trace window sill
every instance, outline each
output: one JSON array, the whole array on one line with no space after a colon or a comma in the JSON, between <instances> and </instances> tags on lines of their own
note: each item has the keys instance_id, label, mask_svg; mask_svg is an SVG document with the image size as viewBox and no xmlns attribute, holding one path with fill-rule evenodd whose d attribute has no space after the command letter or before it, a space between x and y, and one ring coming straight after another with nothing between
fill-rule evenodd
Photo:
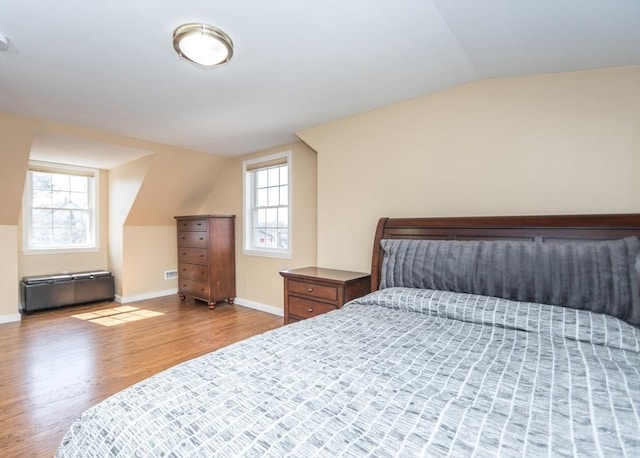
<instances>
[{"instance_id":1,"label":"window sill","mask_svg":"<svg viewBox=\"0 0 640 458\"><path fill-rule=\"evenodd\" d=\"M253 250L243 249L243 255L253 256L264 257L284 259L292 259L292 252L271 251Z\"/></svg>"},{"instance_id":2,"label":"window sill","mask_svg":"<svg viewBox=\"0 0 640 458\"><path fill-rule=\"evenodd\" d=\"M61 248L39 249L24 249L22 253L25 255L37 255L60 254L69 254L86 253L99 252L99 247L74 248L68 247L70 248Z\"/></svg>"}]
</instances>

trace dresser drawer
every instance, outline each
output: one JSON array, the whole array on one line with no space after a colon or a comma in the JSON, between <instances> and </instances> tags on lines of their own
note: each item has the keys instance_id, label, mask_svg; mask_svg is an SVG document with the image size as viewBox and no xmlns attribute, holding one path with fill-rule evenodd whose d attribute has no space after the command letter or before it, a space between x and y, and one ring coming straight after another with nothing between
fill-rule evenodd
<instances>
[{"instance_id":1,"label":"dresser drawer","mask_svg":"<svg viewBox=\"0 0 640 458\"><path fill-rule=\"evenodd\" d=\"M304 318L308 318L323 314L337 309L337 307L329 304L318 302L312 300L294 296L289 296L289 314Z\"/></svg>"},{"instance_id":2,"label":"dresser drawer","mask_svg":"<svg viewBox=\"0 0 640 458\"><path fill-rule=\"evenodd\" d=\"M288 288L290 293L295 293L315 298L327 300L335 302L338 300L338 292L337 287L321 285L293 280L289 280Z\"/></svg>"},{"instance_id":3,"label":"dresser drawer","mask_svg":"<svg viewBox=\"0 0 640 458\"><path fill-rule=\"evenodd\" d=\"M205 248L178 247L178 262L180 263L184 262L189 263L203 264L206 265L208 260L207 249Z\"/></svg>"},{"instance_id":4,"label":"dresser drawer","mask_svg":"<svg viewBox=\"0 0 640 458\"><path fill-rule=\"evenodd\" d=\"M192 220L179 220L177 223L177 229L180 231L207 231L207 221L204 219L196 219Z\"/></svg>"},{"instance_id":5,"label":"dresser drawer","mask_svg":"<svg viewBox=\"0 0 640 458\"><path fill-rule=\"evenodd\" d=\"M201 247L205 248L208 246L207 239L207 232L187 231L179 231L178 234L178 245L180 246Z\"/></svg>"},{"instance_id":6,"label":"dresser drawer","mask_svg":"<svg viewBox=\"0 0 640 458\"><path fill-rule=\"evenodd\" d=\"M209 287L208 282L204 281L199 281L181 278L179 281L179 293L194 296L200 298L207 298L209 294Z\"/></svg>"},{"instance_id":7,"label":"dresser drawer","mask_svg":"<svg viewBox=\"0 0 640 458\"><path fill-rule=\"evenodd\" d=\"M196 280L205 281L208 279L208 271L207 266L203 265L183 263L179 263L178 269L180 278L184 278Z\"/></svg>"}]
</instances>

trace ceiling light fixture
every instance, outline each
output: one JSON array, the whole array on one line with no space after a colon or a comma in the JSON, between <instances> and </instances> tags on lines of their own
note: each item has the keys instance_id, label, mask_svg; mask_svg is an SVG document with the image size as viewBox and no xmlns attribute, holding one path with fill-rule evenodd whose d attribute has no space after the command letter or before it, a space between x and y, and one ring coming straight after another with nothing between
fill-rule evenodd
<instances>
[{"instance_id":1,"label":"ceiling light fixture","mask_svg":"<svg viewBox=\"0 0 640 458\"><path fill-rule=\"evenodd\" d=\"M230 60L233 54L233 44L229 36L221 30L209 25L196 23L190 23L179 26L174 32L173 37L173 44L174 48L179 55L185 59L200 65L210 67L226 63Z\"/></svg>"}]
</instances>

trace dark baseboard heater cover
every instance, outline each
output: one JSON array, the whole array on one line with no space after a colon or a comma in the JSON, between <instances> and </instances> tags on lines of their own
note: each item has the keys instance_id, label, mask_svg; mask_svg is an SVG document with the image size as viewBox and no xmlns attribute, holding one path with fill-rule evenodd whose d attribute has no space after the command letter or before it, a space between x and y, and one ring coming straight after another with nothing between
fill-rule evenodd
<instances>
[{"instance_id":1,"label":"dark baseboard heater cover","mask_svg":"<svg viewBox=\"0 0 640 458\"><path fill-rule=\"evenodd\" d=\"M21 284L22 299L21 312L28 314L34 311L69 305L73 305L97 301L112 301L115 295L114 276L108 271L101 270L94 271L38 276L23 277Z\"/></svg>"}]
</instances>

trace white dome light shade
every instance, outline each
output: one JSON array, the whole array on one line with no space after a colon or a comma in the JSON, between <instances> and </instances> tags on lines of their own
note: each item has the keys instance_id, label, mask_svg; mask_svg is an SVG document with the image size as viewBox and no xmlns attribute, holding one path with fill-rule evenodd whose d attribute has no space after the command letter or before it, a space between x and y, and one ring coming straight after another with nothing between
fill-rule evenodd
<instances>
[{"instance_id":1,"label":"white dome light shade","mask_svg":"<svg viewBox=\"0 0 640 458\"><path fill-rule=\"evenodd\" d=\"M192 62L205 66L215 66L229 61L233 54L233 44L229 36L217 28L204 24L194 24L184 24L175 30L173 37L174 48L180 56Z\"/></svg>"}]
</instances>

